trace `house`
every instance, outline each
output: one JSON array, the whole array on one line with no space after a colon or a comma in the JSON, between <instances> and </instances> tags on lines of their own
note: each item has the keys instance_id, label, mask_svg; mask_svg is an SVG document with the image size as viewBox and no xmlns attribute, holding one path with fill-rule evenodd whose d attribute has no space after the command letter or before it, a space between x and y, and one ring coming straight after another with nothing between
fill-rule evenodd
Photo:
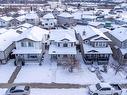
<instances>
[{"instance_id":1,"label":"house","mask_svg":"<svg viewBox=\"0 0 127 95\"><path fill-rule=\"evenodd\" d=\"M52 13L47 13L49 14L44 15L42 19L41 18L42 27L48 29L55 28L56 24L57 26L57 21Z\"/></svg>"},{"instance_id":2,"label":"house","mask_svg":"<svg viewBox=\"0 0 127 95\"><path fill-rule=\"evenodd\" d=\"M74 24L75 24L74 21L73 17L70 13L64 12L61 13L61 14L57 16L58 24L58 25L63 26L70 26Z\"/></svg>"},{"instance_id":3,"label":"house","mask_svg":"<svg viewBox=\"0 0 127 95\"><path fill-rule=\"evenodd\" d=\"M9 26L12 27L16 27L22 24L22 22L15 18L11 20L10 19Z\"/></svg>"},{"instance_id":4,"label":"house","mask_svg":"<svg viewBox=\"0 0 127 95\"><path fill-rule=\"evenodd\" d=\"M27 30L28 29L34 26L28 23L23 23L25 24L22 24L18 26L15 28L16 32L20 34Z\"/></svg>"},{"instance_id":5,"label":"house","mask_svg":"<svg viewBox=\"0 0 127 95\"><path fill-rule=\"evenodd\" d=\"M111 41L110 39L103 34L103 32L102 32L98 29L88 25L78 25L74 27L75 30L77 34L81 50L81 51L83 58L83 59L86 64L107 64L109 60L110 56L112 53L112 51L109 45L109 44Z\"/></svg>"},{"instance_id":6,"label":"house","mask_svg":"<svg viewBox=\"0 0 127 95\"><path fill-rule=\"evenodd\" d=\"M43 54L45 51L45 44L48 38L49 31L46 30L36 26L32 27L23 32L22 34L18 36L18 37L15 41L16 48L13 52L14 55L15 53L16 58L16 62L18 65L18 62L22 60L23 62L30 61L36 61L40 63L41 63L41 59L43 55Z\"/></svg>"},{"instance_id":7,"label":"house","mask_svg":"<svg viewBox=\"0 0 127 95\"><path fill-rule=\"evenodd\" d=\"M120 63L123 64L123 63L127 63L127 35L126 37L127 33L127 28L123 27L118 27L120 28L117 28L109 32L104 33L112 40L111 47L113 51L113 55L116 60Z\"/></svg>"},{"instance_id":8,"label":"house","mask_svg":"<svg viewBox=\"0 0 127 95\"><path fill-rule=\"evenodd\" d=\"M26 14L25 17L25 22L28 23L32 24L33 25L38 25L39 23L39 18L37 14L37 13L32 11L32 12Z\"/></svg>"},{"instance_id":9,"label":"house","mask_svg":"<svg viewBox=\"0 0 127 95\"><path fill-rule=\"evenodd\" d=\"M89 22L89 25L99 29L100 28L104 28L105 24L104 22Z\"/></svg>"},{"instance_id":10,"label":"house","mask_svg":"<svg viewBox=\"0 0 127 95\"><path fill-rule=\"evenodd\" d=\"M57 29L55 30L51 30L49 41L50 42L49 49L49 53L47 53L51 56L51 60L54 60L58 62L58 61L62 61L64 62L66 60L71 59L75 59L75 57L77 53L76 48L76 44L77 40L76 39L74 30L70 29Z\"/></svg>"},{"instance_id":11,"label":"house","mask_svg":"<svg viewBox=\"0 0 127 95\"><path fill-rule=\"evenodd\" d=\"M0 35L0 63L5 64L11 57L12 59L12 51L15 47L14 42L14 40L17 39L15 38L21 34L16 33L16 31L12 29L8 29L10 30L6 30L6 32Z\"/></svg>"},{"instance_id":12,"label":"house","mask_svg":"<svg viewBox=\"0 0 127 95\"><path fill-rule=\"evenodd\" d=\"M10 21L14 18L11 17L4 16L0 17L0 27L9 27L10 25Z\"/></svg>"}]
</instances>

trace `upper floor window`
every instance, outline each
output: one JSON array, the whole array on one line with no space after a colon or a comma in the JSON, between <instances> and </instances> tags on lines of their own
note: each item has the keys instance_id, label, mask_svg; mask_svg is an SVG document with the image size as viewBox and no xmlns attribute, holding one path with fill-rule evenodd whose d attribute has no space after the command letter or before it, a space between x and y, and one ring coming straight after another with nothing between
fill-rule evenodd
<instances>
[{"instance_id":1,"label":"upper floor window","mask_svg":"<svg viewBox=\"0 0 127 95\"><path fill-rule=\"evenodd\" d=\"M64 42L63 47L68 47L68 45L69 44L65 43Z\"/></svg>"},{"instance_id":2,"label":"upper floor window","mask_svg":"<svg viewBox=\"0 0 127 95\"><path fill-rule=\"evenodd\" d=\"M87 34L85 33L87 32L83 31L83 35Z\"/></svg>"},{"instance_id":3,"label":"upper floor window","mask_svg":"<svg viewBox=\"0 0 127 95\"><path fill-rule=\"evenodd\" d=\"M21 46L24 47L26 47L26 45L27 47L26 42L21 42Z\"/></svg>"},{"instance_id":4,"label":"upper floor window","mask_svg":"<svg viewBox=\"0 0 127 95\"><path fill-rule=\"evenodd\" d=\"M28 42L28 47L33 47L33 42Z\"/></svg>"},{"instance_id":5,"label":"upper floor window","mask_svg":"<svg viewBox=\"0 0 127 95\"><path fill-rule=\"evenodd\" d=\"M73 47L73 43L71 43L71 47Z\"/></svg>"},{"instance_id":6,"label":"upper floor window","mask_svg":"<svg viewBox=\"0 0 127 95\"><path fill-rule=\"evenodd\" d=\"M60 47L60 43L58 43L58 47Z\"/></svg>"}]
</instances>

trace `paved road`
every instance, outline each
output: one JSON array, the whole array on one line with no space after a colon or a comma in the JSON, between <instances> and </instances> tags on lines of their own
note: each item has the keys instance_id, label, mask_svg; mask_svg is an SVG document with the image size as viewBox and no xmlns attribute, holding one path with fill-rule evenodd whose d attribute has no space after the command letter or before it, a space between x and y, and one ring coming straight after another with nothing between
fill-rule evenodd
<instances>
[{"instance_id":1,"label":"paved road","mask_svg":"<svg viewBox=\"0 0 127 95\"><path fill-rule=\"evenodd\" d=\"M75 84L70 84L56 83L0 83L0 88L6 88L10 87L14 85L28 85L32 88L52 88L50 89L55 88L60 88L58 89L66 88L64 89L73 88L85 88L89 86L90 84L85 85ZM127 89L127 84L120 84L121 87L125 89Z\"/></svg>"},{"instance_id":2,"label":"paved road","mask_svg":"<svg viewBox=\"0 0 127 95\"><path fill-rule=\"evenodd\" d=\"M0 83L0 88L7 88L14 85L28 85L32 88L86 88L88 85L72 84L68 84L54 83L9 83L11 84L7 83Z\"/></svg>"}]
</instances>

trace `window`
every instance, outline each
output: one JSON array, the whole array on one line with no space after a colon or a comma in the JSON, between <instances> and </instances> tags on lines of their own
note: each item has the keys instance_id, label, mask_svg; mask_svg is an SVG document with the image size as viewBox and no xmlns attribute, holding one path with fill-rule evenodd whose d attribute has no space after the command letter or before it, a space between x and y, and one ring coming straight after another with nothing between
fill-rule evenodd
<instances>
[{"instance_id":1,"label":"window","mask_svg":"<svg viewBox=\"0 0 127 95\"><path fill-rule=\"evenodd\" d=\"M60 43L58 43L58 47L60 47Z\"/></svg>"},{"instance_id":2,"label":"window","mask_svg":"<svg viewBox=\"0 0 127 95\"><path fill-rule=\"evenodd\" d=\"M73 47L73 43L71 43L71 47Z\"/></svg>"},{"instance_id":3,"label":"window","mask_svg":"<svg viewBox=\"0 0 127 95\"><path fill-rule=\"evenodd\" d=\"M45 25L48 25L48 23L45 23Z\"/></svg>"},{"instance_id":4,"label":"window","mask_svg":"<svg viewBox=\"0 0 127 95\"><path fill-rule=\"evenodd\" d=\"M31 54L33 55L28 55L28 58L31 58L36 59L37 57L37 55Z\"/></svg>"},{"instance_id":5,"label":"window","mask_svg":"<svg viewBox=\"0 0 127 95\"><path fill-rule=\"evenodd\" d=\"M69 44L65 43L64 42L63 47L68 47L68 45Z\"/></svg>"},{"instance_id":6,"label":"window","mask_svg":"<svg viewBox=\"0 0 127 95\"><path fill-rule=\"evenodd\" d=\"M87 34L85 33L87 32L83 31L83 35Z\"/></svg>"},{"instance_id":7,"label":"window","mask_svg":"<svg viewBox=\"0 0 127 95\"><path fill-rule=\"evenodd\" d=\"M52 22L51 25L53 25Z\"/></svg>"},{"instance_id":8,"label":"window","mask_svg":"<svg viewBox=\"0 0 127 95\"><path fill-rule=\"evenodd\" d=\"M26 47L26 45L27 47L26 42L21 42L21 46L24 47Z\"/></svg>"},{"instance_id":9,"label":"window","mask_svg":"<svg viewBox=\"0 0 127 95\"><path fill-rule=\"evenodd\" d=\"M28 47L33 47L33 42L28 42Z\"/></svg>"}]
</instances>

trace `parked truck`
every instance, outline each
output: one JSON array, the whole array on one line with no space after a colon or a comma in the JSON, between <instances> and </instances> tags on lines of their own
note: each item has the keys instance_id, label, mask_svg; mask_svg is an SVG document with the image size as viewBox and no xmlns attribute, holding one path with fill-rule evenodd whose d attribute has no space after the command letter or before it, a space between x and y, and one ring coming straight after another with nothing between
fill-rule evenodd
<instances>
[{"instance_id":1,"label":"parked truck","mask_svg":"<svg viewBox=\"0 0 127 95\"><path fill-rule=\"evenodd\" d=\"M97 84L89 86L88 88L89 90L89 94L92 95L121 95L122 94L122 90L120 86L118 84L114 84L102 83L97 83Z\"/></svg>"}]
</instances>

